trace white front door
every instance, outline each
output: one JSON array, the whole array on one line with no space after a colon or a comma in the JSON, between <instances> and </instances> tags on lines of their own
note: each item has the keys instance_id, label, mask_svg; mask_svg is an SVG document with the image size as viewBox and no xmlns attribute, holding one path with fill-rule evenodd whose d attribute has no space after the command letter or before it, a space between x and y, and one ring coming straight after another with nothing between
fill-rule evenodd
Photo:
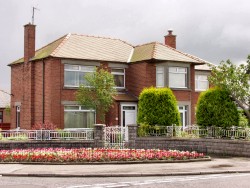
<instances>
[{"instance_id":1,"label":"white front door","mask_svg":"<svg viewBox=\"0 0 250 188\"><path fill-rule=\"evenodd\" d=\"M183 128L184 129L188 124L188 106L186 105L182 105L178 106L178 107L181 119L181 124Z\"/></svg>"},{"instance_id":2,"label":"white front door","mask_svg":"<svg viewBox=\"0 0 250 188\"><path fill-rule=\"evenodd\" d=\"M128 130L127 125L132 124L136 124L137 116L137 104L135 103L122 103L121 106L121 125L124 129L125 127L125 140L128 141Z\"/></svg>"}]
</instances>

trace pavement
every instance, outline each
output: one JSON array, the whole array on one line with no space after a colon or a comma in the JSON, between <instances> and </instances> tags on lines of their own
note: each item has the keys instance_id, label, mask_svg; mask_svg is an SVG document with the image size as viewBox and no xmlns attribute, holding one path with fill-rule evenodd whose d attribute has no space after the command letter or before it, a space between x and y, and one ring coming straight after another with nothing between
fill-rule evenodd
<instances>
[{"instance_id":1,"label":"pavement","mask_svg":"<svg viewBox=\"0 0 250 188\"><path fill-rule=\"evenodd\" d=\"M203 161L175 163L152 163L130 164L66 164L68 165L53 164L0 164L0 176L11 176L34 177L128 177L151 176L168 176L191 175L218 174L229 173L250 173L250 158L236 157L227 157L223 158L214 156L215 157L211 157L211 161Z\"/></svg>"}]
</instances>

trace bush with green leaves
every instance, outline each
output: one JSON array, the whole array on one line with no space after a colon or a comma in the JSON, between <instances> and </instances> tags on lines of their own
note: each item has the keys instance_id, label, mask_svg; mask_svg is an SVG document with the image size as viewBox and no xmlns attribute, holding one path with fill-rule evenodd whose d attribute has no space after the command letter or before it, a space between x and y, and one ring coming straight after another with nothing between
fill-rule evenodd
<instances>
[{"instance_id":1,"label":"bush with green leaves","mask_svg":"<svg viewBox=\"0 0 250 188\"><path fill-rule=\"evenodd\" d=\"M138 123L142 124L155 125L164 125L169 126L173 124L180 125L180 115L177 106L177 102L175 97L172 91L168 88L157 88L151 87L149 88L145 88L141 93L139 97L138 114Z\"/></svg>"},{"instance_id":2,"label":"bush with green leaves","mask_svg":"<svg viewBox=\"0 0 250 188\"><path fill-rule=\"evenodd\" d=\"M248 127L249 125L248 119L247 118L244 114L244 111L243 110L239 110L239 126L242 127Z\"/></svg>"},{"instance_id":3,"label":"bush with green leaves","mask_svg":"<svg viewBox=\"0 0 250 188\"><path fill-rule=\"evenodd\" d=\"M239 113L238 113L236 105L230 97L229 92L226 91L218 88L210 88L210 89L204 92L202 92L198 100L196 112L196 116L197 122L199 126L206 126L204 127L210 126L225 127L223 128L234 126L238 126L239 124Z\"/></svg>"}]
</instances>

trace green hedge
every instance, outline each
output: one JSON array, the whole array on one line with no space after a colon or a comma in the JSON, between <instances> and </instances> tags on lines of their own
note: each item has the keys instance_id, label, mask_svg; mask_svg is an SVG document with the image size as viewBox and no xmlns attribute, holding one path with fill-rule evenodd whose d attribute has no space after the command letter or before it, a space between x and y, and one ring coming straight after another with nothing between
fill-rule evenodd
<instances>
[{"instance_id":1,"label":"green hedge","mask_svg":"<svg viewBox=\"0 0 250 188\"><path fill-rule=\"evenodd\" d=\"M212 88L204 92L202 92L199 98L196 111L196 117L198 125L203 126L211 126L224 127L238 126L239 124L239 114L237 110L237 108L235 104L230 97L228 92L220 89L218 88Z\"/></svg>"},{"instance_id":2,"label":"green hedge","mask_svg":"<svg viewBox=\"0 0 250 188\"><path fill-rule=\"evenodd\" d=\"M171 90L168 88L156 88L152 87L150 88L145 88L141 93L139 97L138 118L138 123L141 123L151 125L164 125L168 126L173 124L180 125L180 115L177 106L177 102L175 97Z\"/></svg>"}]
</instances>

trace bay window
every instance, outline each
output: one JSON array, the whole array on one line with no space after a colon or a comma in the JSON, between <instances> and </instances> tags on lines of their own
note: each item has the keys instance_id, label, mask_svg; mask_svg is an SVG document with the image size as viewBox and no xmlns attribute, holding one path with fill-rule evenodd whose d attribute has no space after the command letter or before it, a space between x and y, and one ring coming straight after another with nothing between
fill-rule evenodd
<instances>
[{"instance_id":1,"label":"bay window","mask_svg":"<svg viewBox=\"0 0 250 188\"><path fill-rule=\"evenodd\" d=\"M115 81L116 88L125 88L125 69L117 68L113 69L112 67L111 72L111 73L114 77L114 81Z\"/></svg>"},{"instance_id":2,"label":"bay window","mask_svg":"<svg viewBox=\"0 0 250 188\"><path fill-rule=\"evenodd\" d=\"M187 73L187 68L185 67L169 67L169 87L172 88L186 88L188 87L188 83L187 78L188 78Z\"/></svg>"},{"instance_id":3,"label":"bay window","mask_svg":"<svg viewBox=\"0 0 250 188\"><path fill-rule=\"evenodd\" d=\"M87 108L83 106L75 105L66 105L68 106L64 106L64 128L93 128L93 126L95 123L95 110Z\"/></svg>"},{"instance_id":4,"label":"bay window","mask_svg":"<svg viewBox=\"0 0 250 188\"><path fill-rule=\"evenodd\" d=\"M64 67L64 86L67 87L78 87L82 84L86 84L86 81L84 77L87 74L85 73L89 73L94 72L95 68L94 66L87 66L75 65L65 64Z\"/></svg>"},{"instance_id":5,"label":"bay window","mask_svg":"<svg viewBox=\"0 0 250 188\"><path fill-rule=\"evenodd\" d=\"M164 87L164 67L160 66L156 67L156 87Z\"/></svg>"}]
</instances>

